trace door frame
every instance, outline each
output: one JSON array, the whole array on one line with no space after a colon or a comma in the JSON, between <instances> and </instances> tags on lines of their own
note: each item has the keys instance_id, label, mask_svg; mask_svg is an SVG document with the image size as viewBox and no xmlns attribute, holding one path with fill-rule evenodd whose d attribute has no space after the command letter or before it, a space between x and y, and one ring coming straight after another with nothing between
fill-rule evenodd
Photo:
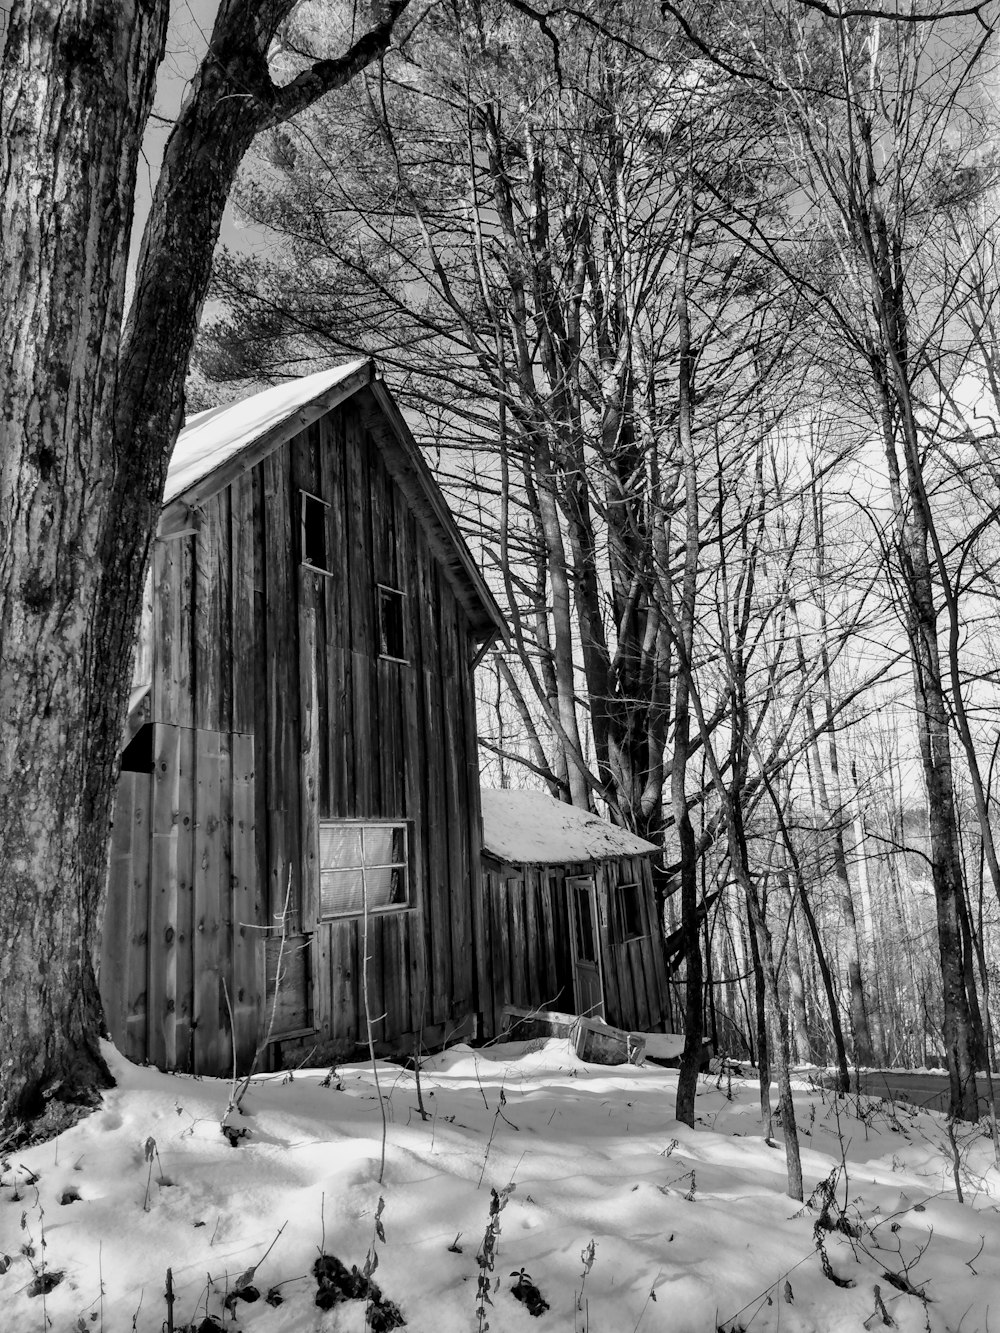
<instances>
[{"instance_id":1,"label":"door frame","mask_svg":"<svg viewBox=\"0 0 1000 1333\"><path fill-rule=\"evenodd\" d=\"M578 969L581 964L578 954L577 942L578 936L578 919L576 893L586 888L589 892L595 958L592 964L596 971L597 986L599 991L599 1012L592 1007L586 1016L606 1018L606 1002L603 971L603 955L600 918L598 908L596 880L593 875L566 876L565 883L569 920L570 950L573 979L574 1003L579 1014L583 1009L579 992ZM584 961L581 966L590 967L590 961Z\"/></svg>"}]
</instances>

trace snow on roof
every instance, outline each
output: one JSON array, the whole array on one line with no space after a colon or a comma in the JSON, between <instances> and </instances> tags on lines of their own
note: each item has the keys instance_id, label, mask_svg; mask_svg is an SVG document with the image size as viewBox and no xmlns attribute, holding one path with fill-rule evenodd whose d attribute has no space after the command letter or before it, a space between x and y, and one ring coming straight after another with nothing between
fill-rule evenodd
<instances>
[{"instance_id":1,"label":"snow on roof","mask_svg":"<svg viewBox=\"0 0 1000 1333\"><path fill-rule=\"evenodd\" d=\"M347 364L288 381L255 394L239 402L203 411L191 417L178 437L168 472L163 503L167 504L303 407L365 366L365 358Z\"/></svg>"},{"instance_id":2,"label":"snow on roof","mask_svg":"<svg viewBox=\"0 0 1000 1333\"><path fill-rule=\"evenodd\" d=\"M658 847L585 811L558 801L546 793L535 790L499 790L483 788L482 793L484 849L498 858L516 863L564 863L589 861L659 852Z\"/></svg>"}]
</instances>

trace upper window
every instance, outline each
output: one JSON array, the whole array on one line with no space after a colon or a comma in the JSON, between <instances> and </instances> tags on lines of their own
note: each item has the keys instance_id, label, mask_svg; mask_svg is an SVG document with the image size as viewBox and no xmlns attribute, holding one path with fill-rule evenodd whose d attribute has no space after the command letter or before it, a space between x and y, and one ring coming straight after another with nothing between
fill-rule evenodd
<instances>
[{"instance_id":1,"label":"upper window","mask_svg":"<svg viewBox=\"0 0 1000 1333\"><path fill-rule=\"evenodd\" d=\"M406 825L401 823L362 823L354 821L321 822L320 829L320 916L324 918L404 908L409 905L408 844Z\"/></svg>"},{"instance_id":2,"label":"upper window","mask_svg":"<svg viewBox=\"0 0 1000 1333\"><path fill-rule=\"evenodd\" d=\"M618 886L616 892L621 939L640 938L644 933L643 929L639 886L635 883L625 883Z\"/></svg>"},{"instance_id":3,"label":"upper window","mask_svg":"<svg viewBox=\"0 0 1000 1333\"><path fill-rule=\"evenodd\" d=\"M302 563L322 572L330 572L327 544L327 517L328 503L307 492L301 491L301 541L300 546Z\"/></svg>"},{"instance_id":4,"label":"upper window","mask_svg":"<svg viewBox=\"0 0 1000 1333\"><path fill-rule=\"evenodd\" d=\"M381 656L403 661L407 660L404 625L403 591L379 584L377 590L378 596L379 651Z\"/></svg>"}]
</instances>

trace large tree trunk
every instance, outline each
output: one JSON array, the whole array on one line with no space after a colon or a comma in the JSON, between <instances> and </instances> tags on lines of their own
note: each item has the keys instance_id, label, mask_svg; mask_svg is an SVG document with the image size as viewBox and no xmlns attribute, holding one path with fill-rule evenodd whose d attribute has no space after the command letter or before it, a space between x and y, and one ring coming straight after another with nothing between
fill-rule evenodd
<instances>
[{"instance_id":1,"label":"large tree trunk","mask_svg":"<svg viewBox=\"0 0 1000 1333\"><path fill-rule=\"evenodd\" d=\"M0 254L0 354L5 362L0 433L0 676L4 737L0 753L0 910L5 926L0 961L0 1123L37 1118L50 1106L87 1101L111 1080L97 1045L101 1014L94 969L114 776L137 605L110 606L102 591L116 543L137 547L141 564L150 532L124 529L111 501L120 460L114 428L117 359L137 159L166 32L167 0L141 5L114 0L17 5L10 13L0 92L0 209L6 238Z\"/></svg>"}]
</instances>

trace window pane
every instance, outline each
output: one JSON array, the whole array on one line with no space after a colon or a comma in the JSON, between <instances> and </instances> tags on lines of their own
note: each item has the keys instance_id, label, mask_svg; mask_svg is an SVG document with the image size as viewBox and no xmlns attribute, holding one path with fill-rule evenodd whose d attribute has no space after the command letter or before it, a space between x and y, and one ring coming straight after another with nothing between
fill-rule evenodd
<instances>
[{"instance_id":1,"label":"window pane","mask_svg":"<svg viewBox=\"0 0 1000 1333\"><path fill-rule=\"evenodd\" d=\"M327 824L320 827L320 869L360 867L362 863L361 827L356 825L345 825Z\"/></svg>"},{"instance_id":2,"label":"window pane","mask_svg":"<svg viewBox=\"0 0 1000 1333\"><path fill-rule=\"evenodd\" d=\"M364 859L366 866L385 865L392 863L393 829L389 826L370 825L365 827L364 844Z\"/></svg>"},{"instance_id":3,"label":"window pane","mask_svg":"<svg viewBox=\"0 0 1000 1333\"><path fill-rule=\"evenodd\" d=\"M406 862L406 846L405 831L403 827L398 826L392 829L392 862L397 865Z\"/></svg>"},{"instance_id":4,"label":"window pane","mask_svg":"<svg viewBox=\"0 0 1000 1333\"><path fill-rule=\"evenodd\" d=\"M369 910L405 904L406 900L405 885L405 873L401 867L375 867L366 871Z\"/></svg>"},{"instance_id":5,"label":"window pane","mask_svg":"<svg viewBox=\"0 0 1000 1333\"><path fill-rule=\"evenodd\" d=\"M323 870L320 879L320 914L324 917L347 913L362 912L364 905L363 877L361 870L334 871Z\"/></svg>"}]
</instances>

